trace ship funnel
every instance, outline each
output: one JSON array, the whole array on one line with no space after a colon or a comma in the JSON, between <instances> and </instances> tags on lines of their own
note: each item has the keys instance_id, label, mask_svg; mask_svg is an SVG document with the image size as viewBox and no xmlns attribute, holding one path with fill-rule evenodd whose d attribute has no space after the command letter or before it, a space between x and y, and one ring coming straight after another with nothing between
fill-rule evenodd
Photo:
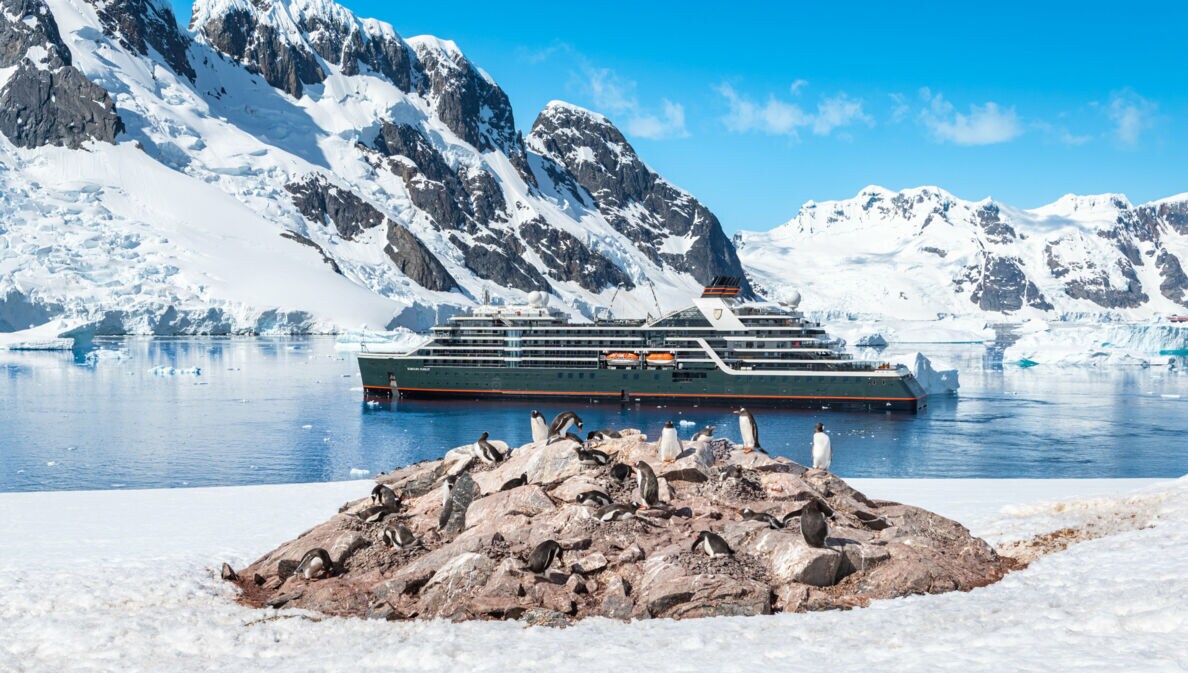
<instances>
[{"instance_id":1,"label":"ship funnel","mask_svg":"<svg viewBox=\"0 0 1188 673\"><path fill-rule=\"evenodd\" d=\"M728 298L737 296L740 292L741 278L736 276L715 276L713 280L707 285L703 289L702 297L717 297Z\"/></svg>"}]
</instances>

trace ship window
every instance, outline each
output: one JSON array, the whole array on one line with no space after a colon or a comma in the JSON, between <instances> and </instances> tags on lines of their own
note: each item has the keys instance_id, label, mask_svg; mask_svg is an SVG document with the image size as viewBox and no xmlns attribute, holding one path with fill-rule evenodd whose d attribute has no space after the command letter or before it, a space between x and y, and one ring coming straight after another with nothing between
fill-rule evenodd
<instances>
[{"instance_id":1,"label":"ship window","mask_svg":"<svg viewBox=\"0 0 1188 673\"><path fill-rule=\"evenodd\" d=\"M654 374L654 380L659 380L660 376L658 373L656 374Z\"/></svg>"},{"instance_id":2,"label":"ship window","mask_svg":"<svg viewBox=\"0 0 1188 673\"><path fill-rule=\"evenodd\" d=\"M563 378L563 374L562 372L558 372L557 374L557 378L559 379Z\"/></svg>"},{"instance_id":3,"label":"ship window","mask_svg":"<svg viewBox=\"0 0 1188 673\"><path fill-rule=\"evenodd\" d=\"M585 374L583 373L579 373L578 376L579 379L583 379L585 378Z\"/></svg>"},{"instance_id":4,"label":"ship window","mask_svg":"<svg viewBox=\"0 0 1188 673\"><path fill-rule=\"evenodd\" d=\"M567 375L567 378L572 379L574 376L573 372L569 372Z\"/></svg>"},{"instance_id":5,"label":"ship window","mask_svg":"<svg viewBox=\"0 0 1188 673\"><path fill-rule=\"evenodd\" d=\"M639 374L637 373L633 375L634 380L638 380L639 378Z\"/></svg>"},{"instance_id":6,"label":"ship window","mask_svg":"<svg viewBox=\"0 0 1188 673\"><path fill-rule=\"evenodd\" d=\"M627 373L623 373L622 375L622 379L625 380L629 379L628 378L628 374Z\"/></svg>"}]
</instances>

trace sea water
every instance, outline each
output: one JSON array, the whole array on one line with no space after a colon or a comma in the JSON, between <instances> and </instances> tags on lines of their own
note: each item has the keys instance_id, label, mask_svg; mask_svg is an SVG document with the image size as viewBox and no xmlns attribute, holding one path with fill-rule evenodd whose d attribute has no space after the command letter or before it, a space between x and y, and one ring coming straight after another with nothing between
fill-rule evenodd
<instances>
[{"instance_id":1,"label":"sea water","mask_svg":"<svg viewBox=\"0 0 1188 673\"><path fill-rule=\"evenodd\" d=\"M514 446L530 441L529 411L536 408L550 418L564 409L574 409L585 420L585 429L635 427L656 438L664 422L672 419L685 439L705 425L717 425L716 436L739 440L737 418L728 407L693 406L685 403L591 404L551 400L497 401L365 401L353 353L336 352L333 338L130 338L97 341L100 350L84 357L67 352L0 352L0 491L177 487L322 481L364 478L413 462L440 457L447 449L475 441L483 431ZM915 414L752 408L760 426L761 445L770 452L808 463L813 425L822 421L833 438L833 470L844 477L980 477L984 478L1175 477L1188 473L1188 376L1162 368L1101 369L1000 366L982 345L922 346L961 368L962 391L955 397L931 397L926 411Z\"/></svg>"}]
</instances>

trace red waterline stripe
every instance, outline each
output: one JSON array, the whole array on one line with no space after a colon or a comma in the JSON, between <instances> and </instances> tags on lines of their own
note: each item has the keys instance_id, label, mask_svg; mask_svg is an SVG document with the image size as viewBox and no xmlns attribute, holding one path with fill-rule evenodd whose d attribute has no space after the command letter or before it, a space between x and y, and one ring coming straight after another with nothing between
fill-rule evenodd
<instances>
[{"instance_id":1,"label":"red waterline stripe","mask_svg":"<svg viewBox=\"0 0 1188 673\"><path fill-rule=\"evenodd\" d=\"M713 397L728 398L737 397L747 399L810 399L833 400L890 401L914 401L924 399L927 395L919 397L879 397L845 396L765 395L716 394L708 393L650 393L628 392L627 397ZM561 391L471 389L416 388L411 386L396 389L400 391L468 393L491 394L581 395L602 396L620 396L621 392ZM368 389L390 390L390 386L363 386Z\"/></svg>"}]
</instances>

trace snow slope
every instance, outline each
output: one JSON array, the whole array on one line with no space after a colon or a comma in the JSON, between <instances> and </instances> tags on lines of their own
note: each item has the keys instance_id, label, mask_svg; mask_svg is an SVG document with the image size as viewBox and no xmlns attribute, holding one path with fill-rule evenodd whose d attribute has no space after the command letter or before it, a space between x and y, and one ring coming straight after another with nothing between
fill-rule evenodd
<instances>
[{"instance_id":1,"label":"snow slope","mask_svg":"<svg viewBox=\"0 0 1188 673\"><path fill-rule=\"evenodd\" d=\"M157 491L0 494L0 535L8 546L0 562L0 619L6 626L0 645L0 671L186 671L231 670L280 671L611 670L730 671L793 668L797 670L1001 671L1006 670L1181 671L1188 648L1188 580L1175 560L1188 554L1188 479L1172 481L1051 480L854 480L871 497L901 498L960 519L993 542L1014 540L1088 521L1119 522L1118 533L1045 557L993 586L971 592L885 601L854 611L624 624L593 618L568 629L525 628L515 623L387 623L317 617L296 611L258 612L234 605L230 589L212 571L223 559L239 565L296 533L346 500L366 494L366 482ZM1131 531L1131 515L1148 527Z\"/></svg>"},{"instance_id":2,"label":"snow slope","mask_svg":"<svg viewBox=\"0 0 1188 673\"><path fill-rule=\"evenodd\" d=\"M1040 209L1022 210L987 199L978 202L964 201L936 187L923 187L896 192L872 185L848 200L806 203L792 220L768 232L741 232L735 240L745 266L759 285L775 298L799 289L806 310L914 320L935 320L939 316L965 316L992 322L1020 322L1028 318L1145 321L1157 314L1186 313L1188 285L1180 264L1188 260L1188 194L1134 207L1120 195L1068 196Z\"/></svg>"}]
</instances>

